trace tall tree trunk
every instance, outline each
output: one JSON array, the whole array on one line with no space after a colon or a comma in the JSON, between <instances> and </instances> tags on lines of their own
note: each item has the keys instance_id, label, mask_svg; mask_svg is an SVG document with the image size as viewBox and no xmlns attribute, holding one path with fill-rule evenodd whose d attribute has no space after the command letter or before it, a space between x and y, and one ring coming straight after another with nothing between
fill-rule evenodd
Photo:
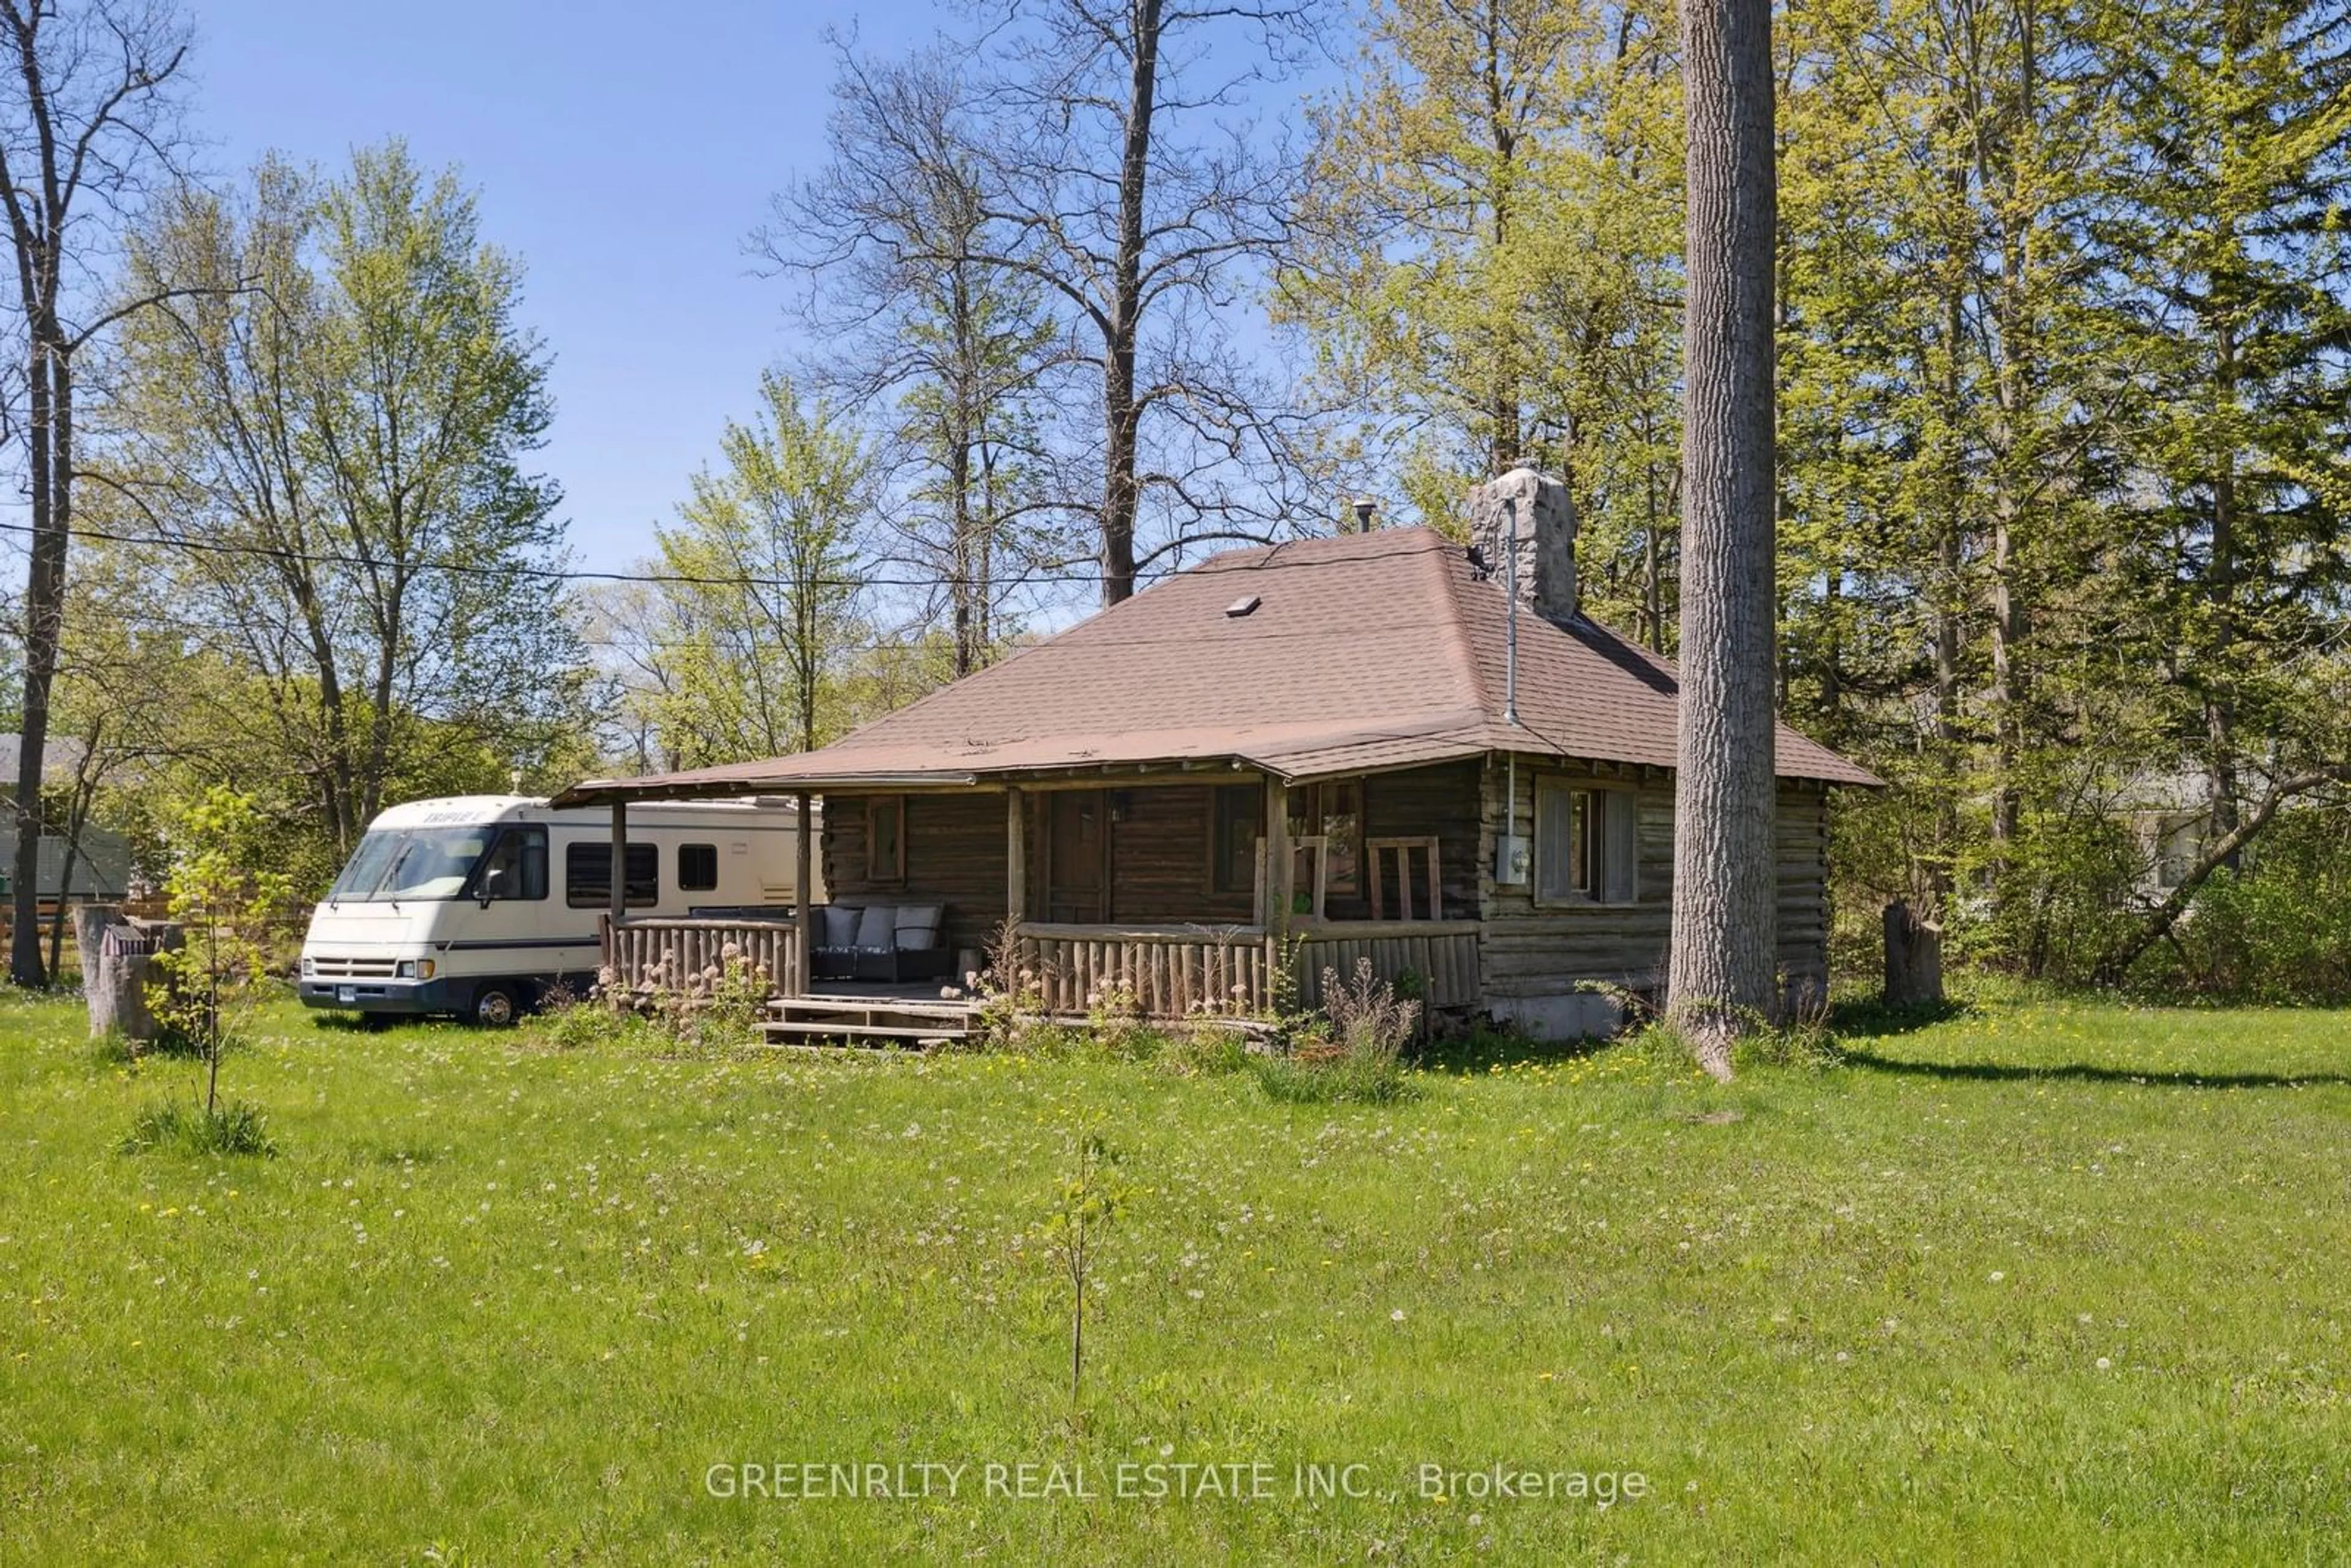
<instances>
[{"instance_id":1,"label":"tall tree trunk","mask_svg":"<svg viewBox=\"0 0 2351 1568\"><path fill-rule=\"evenodd\" d=\"M1948 920L1954 884L1953 860L1960 834L1959 805L1963 768L1961 728L1963 626L1969 597L1965 578L1968 490L1963 350L1967 342L1966 307L1969 259L1967 246L1954 237L1945 262L1942 332L1946 361L1940 392L1945 436L1949 444L1944 507L1938 534L1929 602L1933 620L1934 649L1933 766L1936 784L1933 848L1925 872L1927 919L1935 923ZM1954 156L1945 171L1949 222L1963 224L1970 209L1969 169L1965 160Z\"/></svg>"},{"instance_id":2,"label":"tall tree trunk","mask_svg":"<svg viewBox=\"0 0 2351 1568\"><path fill-rule=\"evenodd\" d=\"M1642 618L1645 642L1653 653L1664 653L1662 603L1662 566L1659 530L1662 526L1656 461L1652 458L1645 463L1645 486L1646 508L1643 551Z\"/></svg>"},{"instance_id":3,"label":"tall tree trunk","mask_svg":"<svg viewBox=\"0 0 2351 1568\"><path fill-rule=\"evenodd\" d=\"M2022 651L2031 622L2019 584L2022 517L2017 497L2029 486L2027 462L2036 463L2032 381L2036 366L2031 293L2034 263L2032 238L2044 196L2039 189L2037 39L2033 0L2019 6L2019 66L2017 105L2007 144L2008 176L2001 220L2001 278L1994 304L2000 361L1995 383L2001 460L1991 539L1991 703L1994 723L1994 773L1991 796L1995 874L2005 872L2021 824L2021 794L2015 776L2025 749L2028 668Z\"/></svg>"},{"instance_id":4,"label":"tall tree trunk","mask_svg":"<svg viewBox=\"0 0 2351 1568\"><path fill-rule=\"evenodd\" d=\"M1668 1012L1696 1037L1704 1068L1728 1078L1732 1036L1773 1009L1775 938L1773 660L1774 559L1774 263L1776 209L1770 0L1682 0L1681 26L1687 102L1687 403L1683 444L1681 661Z\"/></svg>"},{"instance_id":5,"label":"tall tree trunk","mask_svg":"<svg viewBox=\"0 0 2351 1568\"><path fill-rule=\"evenodd\" d=\"M47 984L38 917L38 853L45 823L42 798L52 688L61 643L65 572L69 534L57 509L55 451L57 371L61 364L54 317L36 318L31 329L27 444L31 526L25 615L25 659L16 804L18 820L13 870L10 977L18 987L39 988Z\"/></svg>"},{"instance_id":6,"label":"tall tree trunk","mask_svg":"<svg viewBox=\"0 0 2351 1568\"><path fill-rule=\"evenodd\" d=\"M47 972L52 977L60 976L64 931L70 917L68 904L73 878L99 782L96 771L106 724L102 716L93 721L81 745L81 752L68 810L57 904L52 915L47 958ZM89 956L85 951L78 956L86 985L89 976Z\"/></svg>"},{"instance_id":7,"label":"tall tree trunk","mask_svg":"<svg viewBox=\"0 0 2351 1568\"><path fill-rule=\"evenodd\" d=\"M2211 668L2216 675L2206 684L2205 703L2208 785L2210 797L2210 837L2222 841L2236 831L2241 820L2240 782L2236 761L2236 712L2230 681L2237 658L2236 598L2238 509L2234 455L2224 435L2222 448L2214 455L2213 497L2208 584L2211 611ZM2224 316L2215 332L2216 408L2232 409L2236 399L2237 344L2233 328ZM2231 873L2241 870L2241 852L2233 850L2222 863Z\"/></svg>"},{"instance_id":8,"label":"tall tree trunk","mask_svg":"<svg viewBox=\"0 0 2351 1568\"><path fill-rule=\"evenodd\" d=\"M1499 271L1513 233L1515 130L1502 77L1505 23L1499 5L1489 0L1482 21L1483 78L1489 137L1496 161L1489 187L1492 266ZM1489 322L1495 335L1489 398L1490 476L1498 476L1515 468L1524 456L1515 313L1506 306L1497 310L1489 299Z\"/></svg>"},{"instance_id":9,"label":"tall tree trunk","mask_svg":"<svg viewBox=\"0 0 2351 1568\"><path fill-rule=\"evenodd\" d=\"M1133 51L1119 183L1119 227L1104 364L1105 469L1102 527L1102 602L1108 607L1134 596L1136 570L1134 535L1140 498L1138 476L1140 410L1136 402L1135 375L1142 298L1141 278L1153 115L1155 110L1162 0L1139 0L1135 6Z\"/></svg>"},{"instance_id":10,"label":"tall tree trunk","mask_svg":"<svg viewBox=\"0 0 2351 1568\"><path fill-rule=\"evenodd\" d=\"M90 258L73 247L90 219L89 202L101 204L97 221L123 216L131 193L170 162L161 92L185 56L184 36L168 7L137 9L108 0L80 0L72 6L0 0L0 36L13 83L0 131L0 214L5 212L26 347L29 538L24 632L26 649L18 777L20 828L14 869L10 977L27 988L46 984L37 915L37 860L49 709L60 644L71 522L73 353L94 328L72 329L65 319L67 270ZM136 304L117 307L109 319L119 319ZM45 44L44 28L63 42Z\"/></svg>"}]
</instances>

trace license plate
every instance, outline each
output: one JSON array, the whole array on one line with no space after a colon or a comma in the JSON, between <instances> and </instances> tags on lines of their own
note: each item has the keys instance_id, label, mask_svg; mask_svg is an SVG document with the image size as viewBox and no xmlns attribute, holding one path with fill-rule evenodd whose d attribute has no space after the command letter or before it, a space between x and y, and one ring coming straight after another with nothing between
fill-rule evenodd
<instances>
[{"instance_id":1,"label":"license plate","mask_svg":"<svg viewBox=\"0 0 2351 1568\"><path fill-rule=\"evenodd\" d=\"M337 988L337 1000L340 1003L353 1003L356 999L356 990L354 987L344 986Z\"/></svg>"}]
</instances>

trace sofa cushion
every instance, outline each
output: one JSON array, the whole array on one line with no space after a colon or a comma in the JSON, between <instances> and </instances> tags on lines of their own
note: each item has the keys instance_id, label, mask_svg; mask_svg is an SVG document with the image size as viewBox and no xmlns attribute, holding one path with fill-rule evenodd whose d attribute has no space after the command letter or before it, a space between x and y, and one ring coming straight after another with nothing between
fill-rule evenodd
<instances>
[{"instance_id":1,"label":"sofa cushion","mask_svg":"<svg viewBox=\"0 0 2351 1568\"><path fill-rule=\"evenodd\" d=\"M892 946L896 921L896 909L892 905L878 904L865 907L856 926L853 946L869 951L888 951Z\"/></svg>"},{"instance_id":2,"label":"sofa cushion","mask_svg":"<svg viewBox=\"0 0 2351 1568\"><path fill-rule=\"evenodd\" d=\"M819 945L828 949L844 950L853 946L862 911L855 906L828 905L822 909L823 919Z\"/></svg>"},{"instance_id":3,"label":"sofa cushion","mask_svg":"<svg viewBox=\"0 0 2351 1568\"><path fill-rule=\"evenodd\" d=\"M943 905L903 905L897 910L895 928L895 946L902 951L928 951L940 946L939 930L943 911Z\"/></svg>"}]
</instances>

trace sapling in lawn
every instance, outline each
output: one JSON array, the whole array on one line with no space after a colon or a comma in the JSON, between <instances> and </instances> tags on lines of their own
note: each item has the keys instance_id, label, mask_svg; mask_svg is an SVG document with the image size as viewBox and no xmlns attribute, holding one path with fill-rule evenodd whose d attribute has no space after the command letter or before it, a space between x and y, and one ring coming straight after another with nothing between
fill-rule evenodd
<instances>
[{"instance_id":1,"label":"sapling in lawn","mask_svg":"<svg viewBox=\"0 0 2351 1568\"><path fill-rule=\"evenodd\" d=\"M1102 1241L1124 1208L1131 1189L1115 1175L1120 1157L1097 1133L1088 1131L1078 1136L1074 1173L1063 1186L1044 1228L1049 1249L1061 1265L1071 1286L1071 1406L1079 1401L1084 1349L1085 1291Z\"/></svg>"},{"instance_id":2,"label":"sapling in lawn","mask_svg":"<svg viewBox=\"0 0 2351 1568\"><path fill-rule=\"evenodd\" d=\"M217 786L187 810L179 825L177 859L167 883L172 917L183 927L185 945L155 956L154 1009L162 1027L185 1040L204 1067L204 1103L200 1119L169 1115L142 1117L142 1130L164 1130L214 1152L264 1152L268 1143L258 1111L246 1104L221 1107L218 1092L221 1062L265 992L272 930L290 900L290 883L285 875L251 869L252 846L258 838L259 816L251 799ZM134 1132L134 1145L158 1141Z\"/></svg>"}]
</instances>

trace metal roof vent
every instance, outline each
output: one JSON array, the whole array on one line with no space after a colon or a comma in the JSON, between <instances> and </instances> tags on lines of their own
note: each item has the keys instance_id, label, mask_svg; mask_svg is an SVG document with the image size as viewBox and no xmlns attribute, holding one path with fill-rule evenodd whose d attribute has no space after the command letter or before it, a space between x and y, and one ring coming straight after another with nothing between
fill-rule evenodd
<instances>
[{"instance_id":1,"label":"metal roof vent","mask_svg":"<svg viewBox=\"0 0 2351 1568\"><path fill-rule=\"evenodd\" d=\"M1228 618L1239 619L1250 614L1260 605L1260 597L1256 595L1249 595L1237 600L1226 607L1224 613Z\"/></svg>"}]
</instances>

